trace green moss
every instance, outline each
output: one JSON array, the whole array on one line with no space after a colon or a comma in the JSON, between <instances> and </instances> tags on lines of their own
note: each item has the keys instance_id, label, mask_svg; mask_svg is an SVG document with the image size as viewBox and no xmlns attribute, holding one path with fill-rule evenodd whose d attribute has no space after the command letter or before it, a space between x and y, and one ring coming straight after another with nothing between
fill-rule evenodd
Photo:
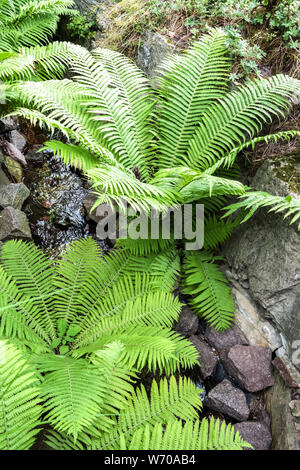
<instances>
[{"instance_id":1,"label":"green moss","mask_svg":"<svg viewBox=\"0 0 300 470\"><path fill-rule=\"evenodd\" d=\"M276 176L281 180L287 183L291 192L300 193L300 152L295 155L290 156L284 158L280 157L280 160L276 159L273 160L276 171Z\"/></svg>"}]
</instances>

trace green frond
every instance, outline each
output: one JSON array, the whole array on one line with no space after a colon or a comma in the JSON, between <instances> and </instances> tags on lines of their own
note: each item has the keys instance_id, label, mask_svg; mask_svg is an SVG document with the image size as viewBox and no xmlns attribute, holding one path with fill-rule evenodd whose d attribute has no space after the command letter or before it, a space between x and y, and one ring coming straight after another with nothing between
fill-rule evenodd
<instances>
[{"instance_id":1,"label":"green frond","mask_svg":"<svg viewBox=\"0 0 300 470\"><path fill-rule=\"evenodd\" d=\"M300 199L295 199L290 196L284 197L274 196L262 191L252 191L246 193L246 194L241 201L224 208L227 211L223 217L226 217L238 210L241 209L248 212L246 216L241 218L241 223L246 222L259 208L272 207L267 211L276 213L285 212L283 219L290 218L289 224L298 223L298 230L300 230L300 222L298 222L300 218Z\"/></svg>"},{"instance_id":2,"label":"green frond","mask_svg":"<svg viewBox=\"0 0 300 470\"><path fill-rule=\"evenodd\" d=\"M284 117L291 105L289 100L296 94L300 94L300 81L281 74L267 79L261 79L240 88L210 107L203 116L201 123L193 139L190 143L190 148L186 160L186 164L195 168L205 169L210 167L219 159L225 156L230 152L258 134L264 124L271 123L274 118Z\"/></svg>"},{"instance_id":3,"label":"green frond","mask_svg":"<svg viewBox=\"0 0 300 470\"><path fill-rule=\"evenodd\" d=\"M226 241L230 236L233 230L237 226L236 222L232 222L230 219L224 220L218 220L215 215L205 217L204 236L204 250L214 249L220 244Z\"/></svg>"},{"instance_id":4,"label":"green frond","mask_svg":"<svg viewBox=\"0 0 300 470\"><path fill-rule=\"evenodd\" d=\"M198 353L188 340L175 333L171 329L149 326L140 326L138 325L132 328L128 328L122 332L116 331L106 335L102 335L95 343L90 343L89 346L73 350L72 356L76 357L95 352L107 345L113 342L120 342L123 346L122 362L130 369L134 368L140 371L146 366L150 371L164 373L168 376L181 368L190 368L197 363Z\"/></svg>"},{"instance_id":5,"label":"green frond","mask_svg":"<svg viewBox=\"0 0 300 470\"><path fill-rule=\"evenodd\" d=\"M245 193L246 188L243 184L238 181L233 180L219 177L208 174L203 173L202 175L194 178L192 182L183 187L180 191L180 193L185 203L189 203L203 198L215 196L230 195L241 195Z\"/></svg>"},{"instance_id":6,"label":"green frond","mask_svg":"<svg viewBox=\"0 0 300 470\"><path fill-rule=\"evenodd\" d=\"M96 167L99 163L99 158L89 150L80 145L68 144L59 141L55 141L51 140L53 141L46 142L41 150L42 151L46 149L52 151L54 155L62 161L67 165L70 165L77 169L81 170L85 172L90 169Z\"/></svg>"},{"instance_id":7,"label":"green frond","mask_svg":"<svg viewBox=\"0 0 300 470\"><path fill-rule=\"evenodd\" d=\"M203 113L219 98L223 96L226 91L230 65L229 60L225 55L226 51L224 32L218 28L205 35L175 62L160 82L160 100L157 121L157 130L159 135L157 163L161 167L181 165L192 138Z\"/></svg>"},{"instance_id":8,"label":"green frond","mask_svg":"<svg viewBox=\"0 0 300 470\"><path fill-rule=\"evenodd\" d=\"M122 118L125 122L126 118L131 121L130 132L129 132L131 141L130 158L127 163L122 160L123 164L130 169L137 167L143 178L147 180L149 177L149 170L148 166L152 155L150 144L153 138L150 123L152 109L154 104L153 93L146 78L143 74L130 59L117 52L99 48L93 50L92 54L96 61L102 64L110 77L111 81L110 85L117 89L119 98L126 107L122 113Z\"/></svg>"},{"instance_id":9,"label":"green frond","mask_svg":"<svg viewBox=\"0 0 300 470\"><path fill-rule=\"evenodd\" d=\"M105 392L105 384L100 370L96 367L90 364L84 359L74 359L69 357L56 355L44 355L37 358L36 363L40 371L46 374L43 382L41 386L41 396L44 402L45 420L59 432L65 432L72 435L76 441L78 433L85 428L90 426L97 418L101 419L101 405L103 401L103 395ZM107 420L101 420L104 430L107 426Z\"/></svg>"},{"instance_id":10,"label":"green frond","mask_svg":"<svg viewBox=\"0 0 300 470\"><path fill-rule=\"evenodd\" d=\"M190 303L195 313L207 319L208 323L213 326L218 330L223 331L231 326L234 319L234 315L235 307L227 281L225 277L218 267L218 265L213 262L218 258L214 258L209 252L195 252L186 255L184 263L184 293L192 296Z\"/></svg>"},{"instance_id":11,"label":"green frond","mask_svg":"<svg viewBox=\"0 0 300 470\"><path fill-rule=\"evenodd\" d=\"M1 251L1 261L3 268L8 275L12 277L16 284L19 292L28 298L34 299L34 306L40 313L33 313L34 320L37 324L34 329L46 339L48 334L52 340L56 337L55 323L52 310L53 294L54 285L53 282L53 272L52 263L44 253L32 243L19 240L11 240L4 244ZM30 323L33 326L32 320Z\"/></svg>"},{"instance_id":12,"label":"green frond","mask_svg":"<svg viewBox=\"0 0 300 470\"><path fill-rule=\"evenodd\" d=\"M34 368L26 363L21 352L7 341L0 340L0 447L1 450L28 450L34 442L36 435L39 431L40 420L42 409L40 405L41 401L39 394L39 385Z\"/></svg>"},{"instance_id":13,"label":"green frond","mask_svg":"<svg viewBox=\"0 0 300 470\"><path fill-rule=\"evenodd\" d=\"M246 442L240 437L239 432L235 432L232 424L226 425L225 421L216 420L212 417L209 421L205 417L202 421L188 422L177 421L167 424L164 428L162 424L157 424L151 429L148 425L136 431L132 437L125 443L125 447L121 450L194 450L242 450L245 448L252 448L252 446Z\"/></svg>"},{"instance_id":14,"label":"green frond","mask_svg":"<svg viewBox=\"0 0 300 470\"><path fill-rule=\"evenodd\" d=\"M198 418L197 410L201 409L202 405L199 390L189 379L180 378L178 383L173 375L169 380L163 379L158 383L154 380L152 384L150 400L148 398L145 388L142 386L128 402L128 406L120 411L118 422L118 426L113 427L110 432L104 433L99 442L99 449L108 450L118 449L120 444L120 435L124 435L127 440L140 428L144 429L147 424L152 429L158 423L166 424L169 422L177 421L178 418L184 420L194 420Z\"/></svg>"},{"instance_id":15,"label":"green frond","mask_svg":"<svg viewBox=\"0 0 300 470\"><path fill-rule=\"evenodd\" d=\"M130 254L134 257L141 257L149 256L158 254L167 250L171 250L174 246L174 240L163 239L161 238L156 239L152 238L144 239L140 239L134 240L130 238L122 239L117 239L116 246L128 250ZM131 259L137 259L133 258Z\"/></svg>"}]
</instances>

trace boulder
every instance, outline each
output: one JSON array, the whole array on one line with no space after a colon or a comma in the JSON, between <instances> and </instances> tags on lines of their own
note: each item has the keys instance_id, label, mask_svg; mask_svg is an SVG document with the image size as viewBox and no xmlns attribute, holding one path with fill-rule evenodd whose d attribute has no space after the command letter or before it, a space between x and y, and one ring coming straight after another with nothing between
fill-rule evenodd
<instances>
[{"instance_id":1,"label":"boulder","mask_svg":"<svg viewBox=\"0 0 300 470\"><path fill-rule=\"evenodd\" d=\"M194 335L190 337L190 340L197 350L199 355L198 357L200 365L201 374L204 380L214 374L215 369L218 362L218 358L205 341L205 340L198 336Z\"/></svg>"},{"instance_id":2,"label":"boulder","mask_svg":"<svg viewBox=\"0 0 300 470\"><path fill-rule=\"evenodd\" d=\"M225 379L210 391L204 401L205 406L212 410L220 412L234 419L240 421L244 421L248 419L249 413L249 408L247 404L246 397L243 391L233 386L229 381Z\"/></svg>"},{"instance_id":3,"label":"boulder","mask_svg":"<svg viewBox=\"0 0 300 470\"><path fill-rule=\"evenodd\" d=\"M257 392L273 385L274 381L272 373L272 353L270 349L266 347L236 345L222 355L222 360L228 373L235 379L242 388L244 388L250 392Z\"/></svg>"},{"instance_id":4,"label":"boulder","mask_svg":"<svg viewBox=\"0 0 300 470\"><path fill-rule=\"evenodd\" d=\"M5 165L7 169L8 172L14 181L18 183L21 183L23 179L23 171L22 167L20 163L9 156L5 156Z\"/></svg>"},{"instance_id":5,"label":"boulder","mask_svg":"<svg viewBox=\"0 0 300 470\"><path fill-rule=\"evenodd\" d=\"M9 132L15 129L16 129L17 125L16 121L13 118L9 117L5 117L7 118L2 118L0 121L0 133Z\"/></svg>"},{"instance_id":6,"label":"boulder","mask_svg":"<svg viewBox=\"0 0 300 470\"><path fill-rule=\"evenodd\" d=\"M138 66L144 71L147 76L151 78L157 76L157 68L165 58L175 50L174 45L170 42L163 36L157 33L152 32L148 31L142 40L139 48L137 57L136 61Z\"/></svg>"},{"instance_id":7,"label":"boulder","mask_svg":"<svg viewBox=\"0 0 300 470\"><path fill-rule=\"evenodd\" d=\"M18 238L31 239L32 237L28 221L26 215L21 211L12 207L7 207L0 212L0 241L5 241L11 239Z\"/></svg>"},{"instance_id":8,"label":"boulder","mask_svg":"<svg viewBox=\"0 0 300 470\"><path fill-rule=\"evenodd\" d=\"M292 400L292 390L286 386L278 371L274 371L275 382L273 387L264 392L264 396L267 410L271 418L271 429L273 441L272 442L272 449L277 450L300 450L300 429L298 429L297 424L299 424L299 418L293 416L290 404Z\"/></svg>"},{"instance_id":9,"label":"boulder","mask_svg":"<svg viewBox=\"0 0 300 470\"><path fill-rule=\"evenodd\" d=\"M270 431L268 427L265 423L261 422L253 422L250 421L238 423L234 425L235 430L239 432L242 438L253 446L254 450L268 450L272 442L272 437Z\"/></svg>"},{"instance_id":10,"label":"boulder","mask_svg":"<svg viewBox=\"0 0 300 470\"><path fill-rule=\"evenodd\" d=\"M238 327L235 325L228 329L223 332L218 331L214 328L207 326L206 330L204 335L209 344L219 351L229 349L236 344L247 345L249 344L247 339Z\"/></svg>"},{"instance_id":11,"label":"boulder","mask_svg":"<svg viewBox=\"0 0 300 470\"><path fill-rule=\"evenodd\" d=\"M97 223L104 217L101 215L97 215L97 209L94 209L92 213L91 210L95 203L97 199L97 195L92 193L90 193L87 198L83 201L83 205L88 219L90 219Z\"/></svg>"},{"instance_id":12,"label":"boulder","mask_svg":"<svg viewBox=\"0 0 300 470\"><path fill-rule=\"evenodd\" d=\"M249 293L259 306L264 317L270 319L280 334L285 346L285 355L300 371L300 360L296 365L293 361L293 344L299 340L300 322L300 234L296 224L289 225L288 220L283 220L282 214L267 213L267 209L261 209L247 222L239 226L234 232L229 242L226 243L224 250L235 278L240 281L247 281L249 285ZM299 176L300 172L300 163L290 158L284 159L281 155L280 163L270 160L266 161L259 169L250 184L255 190L266 191L278 196L289 196L300 198Z\"/></svg>"},{"instance_id":13,"label":"boulder","mask_svg":"<svg viewBox=\"0 0 300 470\"><path fill-rule=\"evenodd\" d=\"M29 189L25 185L21 183L19 184L15 184L11 183L6 185L0 186L0 207L4 208L10 206L16 209L21 209L25 200L29 197L30 193Z\"/></svg>"},{"instance_id":14,"label":"boulder","mask_svg":"<svg viewBox=\"0 0 300 470\"><path fill-rule=\"evenodd\" d=\"M179 318L179 319L174 328L175 330L185 336L189 336L194 335L197 333L199 323L199 319L197 315L186 305L183 305Z\"/></svg>"},{"instance_id":15,"label":"boulder","mask_svg":"<svg viewBox=\"0 0 300 470\"><path fill-rule=\"evenodd\" d=\"M18 131L16 130L12 130L10 133L10 138L12 145L13 145L19 150L22 154L27 144L27 142L23 135Z\"/></svg>"}]
</instances>

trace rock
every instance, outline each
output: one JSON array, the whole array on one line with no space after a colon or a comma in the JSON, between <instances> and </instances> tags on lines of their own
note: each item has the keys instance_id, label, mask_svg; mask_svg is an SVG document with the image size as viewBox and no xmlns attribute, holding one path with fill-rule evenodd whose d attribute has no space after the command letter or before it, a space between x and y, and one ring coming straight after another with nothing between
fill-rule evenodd
<instances>
[{"instance_id":1,"label":"rock","mask_svg":"<svg viewBox=\"0 0 300 470\"><path fill-rule=\"evenodd\" d=\"M11 143L19 150L22 154L27 144L27 142L23 135L18 131L16 130L12 130L10 133L10 137Z\"/></svg>"},{"instance_id":2,"label":"rock","mask_svg":"<svg viewBox=\"0 0 300 470\"><path fill-rule=\"evenodd\" d=\"M136 61L138 66L144 71L147 76L151 78L157 76L157 68L164 59L170 54L174 52L174 45L169 42L166 38L159 34L152 32L147 32L142 41L138 51L138 55Z\"/></svg>"},{"instance_id":3,"label":"rock","mask_svg":"<svg viewBox=\"0 0 300 470\"><path fill-rule=\"evenodd\" d=\"M225 379L219 384L210 391L207 396L204 402L205 406L212 410L218 411L225 414L230 417L239 421L244 421L248 419L249 413L249 408L246 401L246 397L243 391L233 386L229 381Z\"/></svg>"},{"instance_id":4,"label":"rock","mask_svg":"<svg viewBox=\"0 0 300 470\"><path fill-rule=\"evenodd\" d=\"M226 349L226 350L237 344L245 345L249 344L247 340L243 334L235 324L232 328L226 330L222 333L211 327L207 327L204 335L209 344L219 351Z\"/></svg>"},{"instance_id":5,"label":"rock","mask_svg":"<svg viewBox=\"0 0 300 470\"><path fill-rule=\"evenodd\" d=\"M225 253L235 275L239 280L248 281L251 295L261 308L265 318L269 318L285 340L286 351L285 355L300 371L300 361L296 364L293 360L293 344L299 339L300 319L300 234L295 224L289 225L287 220L283 220L282 214L273 214L261 209L247 222L239 226L234 232L229 242L225 243ZM299 160L285 159L281 155L279 163L268 160L260 167L250 185L257 190L266 191L279 196L300 198L299 176L300 172Z\"/></svg>"},{"instance_id":6,"label":"rock","mask_svg":"<svg viewBox=\"0 0 300 470\"><path fill-rule=\"evenodd\" d=\"M3 241L16 238L20 238L31 239L32 237L28 221L26 215L21 211L12 207L7 207L0 212L0 241Z\"/></svg>"},{"instance_id":7,"label":"rock","mask_svg":"<svg viewBox=\"0 0 300 470\"><path fill-rule=\"evenodd\" d=\"M272 363L276 368L285 382L287 386L293 388L297 388L299 385L293 378L287 366L281 358L277 356L272 362Z\"/></svg>"},{"instance_id":8,"label":"rock","mask_svg":"<svg viewBox=\"0 0 300 470\"><path fill-rule=\"evenodd\" d=\"M235 319L235 323L243 333L251 346L264 346L269 347L273 351L280 347L282 344L281 338L279 333L270 322L265 319L260 313L259 307L251 297L247 291L236 282L232 281L234 286L232 289L232 294L236 304Z\"/></svg>"},{"instance_id":9,"label":"rock","mask_svg":"<svg viewBox=\"0 0 300 470\"><path fill-rule=\"evenodd\" d=\"M98 5L99 4L98 0L75 0L75 3L80 12L84 14L90 13L95 11L95 9Z\"/></svg>"},{"instance_id":10,"label":"rock","mask_svg":"<svg viewBox=\"0 0 300 470\"><path fill-rule=\"evenodd\" d=\"M43 162L45 154L45 152L37 152L44 146L40 145L35 145L26 153L25 157L27 162L36 165L41 165Z\"/></svg>"},{"instance_id":11,"label":"rock","mask_svg":"<svg viewBox=\"0 0 300 470\"><path fill-rule=\"evenodd\" d=\"M285 384L278 371L275 370L274 374L275 382L272 388L264 392L267 411L269 412L271 419L271 429L273 440L272 445L272 449L277 450L300 450L300 433L296 428L297 418L293 416L289 405L292 400L291 390Z\"/></svg>"},{"instance_id":12,"label":"rock","mask_svg":"<svg viewBox=\"0 0 300 470\"><path fill-rule=\"evenodd\" d=\"M3 208L10 206L16 209L21 209L25 200L29 197L30 193L29 189L22 183L16 184L11 183L11 184L0 186L0 206Z\"/></svg>"},{"instance_id":13,"label":"rock","mask_svg":"<svg viewBox=\"0 0 300 470\"><path fill-rule=\"evenodd\" d=\"M253 446L254 450L267 450L270 448L272 441L272 437L270 431L268 427L265 423L261 422L253 422L250 421L238 423L234 425L235 430L239 432L242 438Z\"/></svg>"},{"instance_id":14,"label":"rock","mask_svg":"<svg viewBox=\"0 0 300 470\"><path fill-rule=\"evenodd\" d=\"M96 222L97 224L101 219L102 221L103 216L101 215L97 215L97 209L94 209L92 213L91 210L93 206L97 199L97 195L92 193L90 193L87 198L83 201L83 205L85 209L86 214L88 219L90 219Z\"/></svg>"},{"instance_id":15,"label":"rock","mask_svg":"<svg viewBox=\"0 0 300 470\"><path fill-rule=\"evenodd\" d=\"M272 353L270 349L266 347L235 345L221 357L228 372L239 384L243 388L251 392L257 392L273 385L274 381L272 373Z\"/></svg>"},{"instance_id":16,"label":"rock","mask_svg":"<svg viewBox=\"0 0 300 470\"><path fill-rule=\"evenodd\" d=\"M204 380L213 374L216 368L217 362L218 364L218 359L216 355L210 348L206 342L198 336L194 335L190 337L190 340L197 350L199 354L199 358L201 374Z\"/></svg>"},{"instance_id":17,"label":"rock","mask_svg":"<svg viewBox=\"0 0 300 470\"><path fill-rule=\"evenodd\" d=\"M1 168L1 165L0 167L0 186L1 186L5 185L10 184L10 180L9 179L5 173ZM1 159L1 152L0 154L0 161Z\"/></svg>"},{"instance_id":18,"label":"rock","mask_svg":"<svg viewBox=\"0 0 300 470\"><path fill-rule=\"evenodd\" d=\"M299 418L300 416L300 400L293 400L289 403L290 411L291 409L291 414L295 417Z\"/></svg>"},{"instance_id":19,"label":"rock","mask_svg":"<svg viewBox=\"0 0 300 470\"><path fill-rule=\"evenodd\" d=\"M21 183L23 179L23 170L21 164L13 159L12 157L6 156L5 159L5 165L10 175L16 183Z\"/></svg>"},{"instance_id":20,"label":"rock","mask_svg":"<svg viewBox=\"0 0 300 470\"><path fill-rule=\"evenodd\" d=\"M199 321L198 317L187 305L183 305L177 324L175 326L175 330L185 336L189 336L194 335L197 333Z\"/></svg>"},{"instance_id":21,"label":"rock","mask_svg":"<svg viewBox=\"0 0 300 470\"><path fill-rule=\"evenodd\" d=\"M0 121L0 133L9 132L17 128L17 123L10 117L5 117L7 118L2 118Z\"/></svg>"}]
</instances>

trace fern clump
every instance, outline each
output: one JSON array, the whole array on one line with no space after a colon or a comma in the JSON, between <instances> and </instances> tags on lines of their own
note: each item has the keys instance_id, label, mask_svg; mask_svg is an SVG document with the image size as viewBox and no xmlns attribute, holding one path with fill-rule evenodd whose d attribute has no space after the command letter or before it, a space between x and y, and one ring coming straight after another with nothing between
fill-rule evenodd
<instances>
[{"instance_id":1,"label":"fern clump","mask_svg":"<svg viewBox=\"0 0 300 470\"><path fill-rule=\"evenodd\" d=\"M189 341L174 333L170 328L180 312L180 304L171 293L178 267L175 253L161 254L153 272L137 257L122 249L104 256L94 240L86 239L73 243L55 267L42 251L29 242L9 241L3 245L0 272L0 446L1 450L27 450L33 445L37 433L46 425L48 429L46 441L51 448L63 450L76 449L120 449L126 446L143 446L136 442L144 433L161 436L161 425L173 428L179 419L187 422L186 426L195 427L194 439L200 447L206 448L204 432L199 432L198 412L202 406L199 390L189 378L177 379L171 374L181 367L188 368L197 363L197 352ZM224 429L219 432L219 424L210 423L216 446L235 449L247 445L229 427L224 441ZM145 365L153 372L165 373L169 377L152 383L150 400L144 387L133 388L139 372ZM178 425L173 441L168 439L168 447L175 447L182 427ZM150 446L160 445L150 442Z\"/></svg>"},{"instance_id":2,"label":"fern clump","mask_svg":"<svg viewBox=\"0 0 300 470\"><path fill-rule=\"evenodd\" d=\"M300 218L300 206L293 199L275 198L261 192L248 193L249 189L236 179L238 169L235 161L239 152L261 141L286 140L300 134L296 131L287 131L271 135L259 136L264 127L275 119L284 118L292 105L294 97L300 93L300 82L292 77L281 75L254 81L229 91L230 64L222 29L213 29L182 55L169 57L161 66L156 88L130 60L117 52L101 49L90 51L70 45L70 79L23 82L16 83L13 88L18 97L19 107L15 113L28 119L34 124L46 125L53 133L58 128L69 140L65 143L52 140L44 145L64 162L82 170L89 176L98 197L96 205L109 204L125 212L125 201L131 208L149 213L150 209L163 213L170 208L186 204L205 204L204 231L204 253L200 256L187 253L185 261L184 289L191 297L195 311L222 332L233 322L234 310L225 277L219 269L218 246L227 239L236 226L259 207L270 207L277 211L285 211L292 224ZM176 244L173 240L130 240L119 240L118 245L124 247L133 253L143 255L159 254L163 245L175 250ZM228 215L241 208L237 218L224 219L221 214L225 207ZM239 196L241 201L227 209L228 197Z\"/></svg>"}]
</instances>

